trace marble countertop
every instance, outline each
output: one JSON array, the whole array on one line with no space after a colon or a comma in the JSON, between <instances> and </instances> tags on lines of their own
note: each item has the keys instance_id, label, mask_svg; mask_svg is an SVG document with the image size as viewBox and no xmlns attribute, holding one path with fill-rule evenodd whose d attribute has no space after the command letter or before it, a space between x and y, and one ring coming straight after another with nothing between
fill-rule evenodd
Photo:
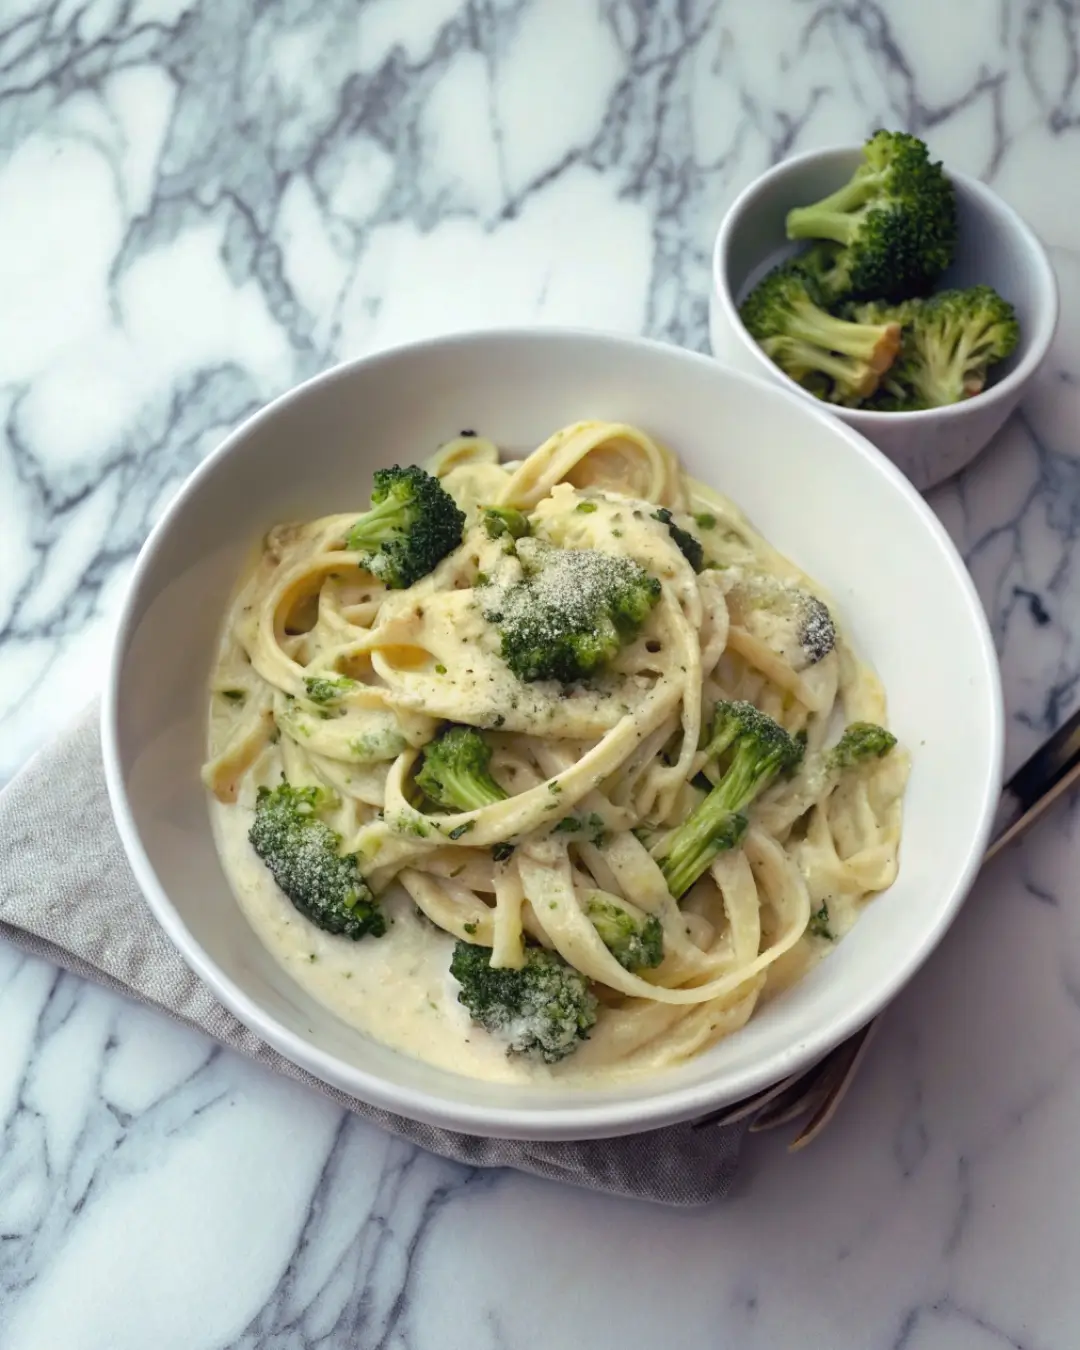
<instances>
[{"instance_id":1,"label":"marble countertop","mask_svg":"<svg viewBox=\"0 0 1080 1350\"><path fill-rule=\"evenodd\" d=\"M1049 246L1063 291L1063 327L1035 395L976 465L932 500L965 553L992 619L1005 676L1014 765L1080 702L1080 329L1070 315L1080 292L1080 16L1066 0L716 4L698 0L229 0L8 0L0 27L0 782L67 719L100 681L111 627L135 551L178 483L223 434L269 397L336 360L409 337L499 323L573 323L644 333L704 349L710 241L727 202L758 172L787 153L902 125L924 135L948 164L983 177L1024 213ZM1067 1350L1080 1327L1080 1235L1072 1153L1080 1126L1080 858L1075 803L1063 802L1025 843L988 868L943 946L890 1012L867 1067L831 1129L809 1151L789 1156L775 1136L752 1139L735 1197L712 1210L678 1212L604 1198L507 1173L475 1173L415 1151L153 1014L0 948L0 1350L333 1350L665 1346Z\"/></svg>"}]
</instances>

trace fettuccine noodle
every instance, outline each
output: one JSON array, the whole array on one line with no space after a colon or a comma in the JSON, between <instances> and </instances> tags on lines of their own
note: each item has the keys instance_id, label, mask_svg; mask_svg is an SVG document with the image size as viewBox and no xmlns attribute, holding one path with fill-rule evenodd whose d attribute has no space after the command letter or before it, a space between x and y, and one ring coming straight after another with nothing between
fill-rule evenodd
<instances>
[{"instance_id":1,"label":"fettuccine noodle","mask_svg":"<svg viewBox=\"0 0 1080 1350\"><path fill-rule=\"evenodd\" d=\"M838 778L824 771L826 748L852 720L886 723L884 690L839 632L824 652L795 651L770 615L769 596L790 587L829 603L818 586L763 539L731 501L685 476L672 452L637 428L593 420L560 430L521 462L505 462L494 443L466 434L444 446L427 465L466 514L463 543L411 588L390 591L365 569L345 540L357 510L273 528L229 609L212 680L207 781L222 862L246 915L277 960L316 998L377 1040L465 1074L509 1081L591 1082L649 1073L683 1061L743 1026L763 1000L799 977L853 925L868 898L891 884L897 873L907 758L901 748ZM639 633L587 687L521 681L509 670L476 591L507 550L478 523L484 505L513 506L529 514L534 536L561 548L597 550L633 559L661 582L661 596ZM257 791L284 780L333 793L332 823L386 910L388 933L354 943L322 932L291 907L247 842ZM747 699L806 743L803 761L753 802L741 846L719 854L685 896L673 898L658 862L665 837L699 801L710 768L700 748L716 703ZM460 1008L447 964L455 939L492 948L494 966L520 966L527 943L548 947L588 978L600 1001L597 1022L577 1052L556 1066L512 1056ZM447 721L484 729L506 799L473 811L432 814L411 782L420 754ZM663 960L651 969L628 970L608 951L588 913L596 897L628 904L662 925ZM657 512L663 506L701 541L708 564L697 573ZM331 710L310 699L308 682L319 675L353 681ZM570 813L593 824L581 834L555 830Z\"/></svg>"}]
</instances>

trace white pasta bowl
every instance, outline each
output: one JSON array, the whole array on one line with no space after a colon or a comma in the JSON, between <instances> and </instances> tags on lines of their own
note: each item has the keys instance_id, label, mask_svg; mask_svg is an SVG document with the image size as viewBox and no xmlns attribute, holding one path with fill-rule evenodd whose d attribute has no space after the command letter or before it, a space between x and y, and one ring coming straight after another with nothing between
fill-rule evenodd
<instances>
[{"instance_id":1,"label":"white pasta bowl","mask_svg":"<svg viewBox=\"0 0 1080 1350\"><path fill-rule=\"evenodd\" d=\"M443 1127L493 1136L546 1139L603 1137L649 1129L714 1110L813 1062L877 1014L915 972L946 931L977 871L999 792L1003 721L998 669L984 613L964 566L940 524L903 476L857 433L797 395L675 348L623 337L542 330L459 335L393 350L336 368L285 395L239 428L190 477L150 536L139 558L115 639L103 712L103 743L109 794L124 847L149 906L183 957L223 1004L255 1033L312 1074L378 1107ZM830 591L857 648L878 671L888 692L890 724L912 755L899 880L870 905L858 925L805 979L757 1011L745 1028L682 1066L633 1083L585 1088L486 1083L441 1070L380 1045L343 1023L294 983L254 935L233 898L216 855L200 768L204 750L208 677L226 602L255 541L275 522L364 507L375 467L421 459L463 427L475 428L515 453L532 448L556 428L585 417L632 422L672 446L690 473L734 498L769 539Z\"/></svg>"}]
</instances>

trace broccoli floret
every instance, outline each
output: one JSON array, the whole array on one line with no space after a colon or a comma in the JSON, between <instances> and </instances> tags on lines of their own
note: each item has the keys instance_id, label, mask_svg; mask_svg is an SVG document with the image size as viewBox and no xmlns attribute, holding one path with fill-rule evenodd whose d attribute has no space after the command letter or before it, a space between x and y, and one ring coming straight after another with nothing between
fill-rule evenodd
<instances>
[{"instance_id":1,"label":"broccoli floret","mask_svg":"<svg viewBox=\"0 0 1080 1350\"><path fill-rule=\"evenodd\" d=\"M732 585L727 596L731 619L779 654L794 670L799 671L822 660L833 650L836 640L835 624L827 606L817 597L802 588L765 575L750 575Z\"/></svg>"},{"instance_id":2,"label":"broccoli floret","mask_svg":"<svg viewBox=\"0 0 1080 1350\"><path fill-rule=\"evenodd\" d=\"M506 536L515 540L527 536L530 532L529 521L523 513L513 508L484 507L482 511L482 520L485 531L490 539L495 539Z\"/></svg>"},{"instance_id":3,"label":"broccoli floret","mask_svg":"<svg viewBox=\"0 0 1080 1350\"><path fill-rule=\"evenodd\" d=\"M656 916L645 914L635 908L618 904L613 901L592 897L586 902L585 911L603 942L619 964L629 971L657 967L663 959L664 950L662 925Z\"/></svg>"},{"instance_id":4,"label":"broccoli floret","mask_svg":"<svg viewBox=\"0 0 1080 1350\"><path fill-rule=\"evenodd\" d=\"M831 297L828 281L835 268L837 260L842 251L839 245L817 241L791 260L803 273L811 278L814 284L814 292L820 302L830 308L835 303Z\"/></svg>"},{"instance_id":5,"label":"broccoli floret","mask_svg":"<svg viewBox=\"0 0 1080 1350\"><path fill-rule=\"evenodd\" d=\"M704 550L702 544L691 534L674 523L671 511L663 507L654 512L653 518L667 525L671 537L697 574L704 568Z\"/></svg>"},{"instance_id":6,"label":"broccoli floret","mask_svg":"<svg viewBox=\"0 0 1080 1350\"><path fill-rule=\"evenodd\" d=\"M346 547L361 554L363 565L390 589L407 588L432 571L440 561L460 545L465 517L451 496L436 478L417 466L395 467L375 472L371 510L357 520L348 532Z\"/></svg>"},{"instance_id":7,"label":"broccoli floret","mask_svg":"<svg viewBox=\"0 0 1080 1350\"><path fill-rule=\"evenodd\" d=\"M896 738L881 726L865 722L854 722L847 727L839 739L831 748L816 750L809 756L799 779L793 785L769 792L761 804L762 819L767 829L775 833L786 831L818 801L824 799L840 785L845 775L888 755L897 744Z\"/></svg>"},{"instance_id":8,"label":"broccoli floret","mask_svg":"<svg viewBox=\"0 0 1080 1350\"><path fill-rule=\"evenodd\" d=\"M858 315L891 315L903 325L901 353L879 389L879 406L884 410L908 410L944 406L977 395L984 389L990 368L1013 354L1019 341L1019 326L1013 306L987 285L943 291L927 299L910 301L890 311L887 306L870 304L848 307Z\"/></svg>"},{"instance_id":9,"label":"broccoli floret","mask_svg":"<svg viewBox=\"0 0 1080 1350\"><path fill-rule=\"evenodd\" d=\"M865 298L900 300L926 293L954 259L957 239L957 216L954 190L940 163L930 161L926 144L910 134L878 130L863 146L863 161L845 186L814 204L790 210L786 223L788 238L826 240L842 246L829 261L823 252L815 260L817 274L830 301Z\"/></svg>"},{"instance_id":10,"label":"broccoli floret","mask_svg":"<svg viewBox=\"0 0 1080 1350\"><path fill-rule=\"evenodd\" d=\"M743 302L739 313L748 332L781 370L816 396L842 404L857 404L871 395L899 351L902 330L897 322L861 323L836 317L825 310L814 277L794 260L771 270Z\"/></svg>"},{"instance_id":11,"label":"broccoli floret","mask_svg":"<svg viewBox=\"0 0 1080 1350\"><path fill-rule=\"evenodd\" d=\"M523 580L503 590L491 588L484 617L498 628L501 638L501 655L513 672L522 681L556 680L568 685L584 679L606 666L624 643L634 636L661 594L660 582L632 560L593 550L560 549L532 539L520 541L517 552L525 574Z\"/></svg>"},{"instance_id":12,"label":"broccoli floret","mask_svg":"<svg viewBox=\"0 0 1080 1350\"><path fill-rule=\"evenodd\" d=\"M876 758L880 759L887 755L896 745L896 737L878 725L866 722L855 722L848 725L837 743L827 753L827 765L830 770L840 771Z\"/></svg>"},{"instance_id":13,"label":"broccoli floret","mask_svg":"<svg viewBox=\"0 0 1080 1350\"><path fill-rule=\"evenodd\" d=\"M420 768L415 776L417 785L431 801L452 810L469 811L504 800L508 795L490 775L491 748L479 732L468 726L456 726L450 728L425 747Z\"/></svg>"},{"instance_id":14,"label":"broccoli floret","mask_svg":"<svg viewBox=\"0 0 1080 1350\"><path fill-rule=\"evenodd\" d=\"M491 968L492 949L460 941L456 942L449 971L462 987L457 999L483 1028L508 1043L508 1053L538 1057L548 1063L556 1063L577 1049L596 1021L598 1003L585 977L555 953L538 947L527 947L524 966L519 969Z\"/></svg>"},{"instance_id":15,"label":"broccoli floret","mask_svg":"<svg viewBox=\"0 0 1080 1350\"><path fill-rule=\"evenodd\" d=\"M695 882L719 852L738 846L748 825L742 812L778 773L792 771L802 757L803 746L772 719L748 702L734 701L716 705L706 754L721 767L722 777L668 841L658 861L672 895L679 899Z\"/></svg>"},{"instance_id":16,"label":"broccoli floret","mask_svg":"<svg viewBox=\"0 0 1080 1350\"><path fill-rule=\"evenodd\" d=\"M260 787L248 841L294 907L324 931L358 940L366 935L381 936L387 931L384 917L358 868L356 855L340 853L341 837L316 814L329 801L326 793L315 787L294 787L286 782L272 790Z\"/></svg>"},{"instance_id":17,"label":"broccoli floret","mask_svg":"<svg viewBox=\"0 0 1080 1350\"><path fill-rule=\"evenodd\" d=\"M346 677L330 677L316 676L305 678L306 695L309 700L320 705L329 705L338 702L344 694L356 686L356 681Z\"/></svg>"}]
</instances>

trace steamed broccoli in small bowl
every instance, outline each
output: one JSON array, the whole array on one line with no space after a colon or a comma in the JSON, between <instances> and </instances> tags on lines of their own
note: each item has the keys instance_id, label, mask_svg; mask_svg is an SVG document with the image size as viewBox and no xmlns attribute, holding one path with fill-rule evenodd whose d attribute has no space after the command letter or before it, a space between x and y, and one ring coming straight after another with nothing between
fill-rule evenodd
<instances>
[{"instance_id":1,"label":"steamed broccoli in small bowl","mask_svg":"<svg viewBox=\"0 0 1080 1350\"><path fill-rule=\"evenodd\" d=\"M986 386L991 368L1012 355L1019 341L1019 325L1012 306L988 286L948 290L894 307L878 304L853 306L849 314L859 322L880 322L891 319L902 324L903 338L901 352L879 388L871 406L884 411L909 411L958 403L979 394Z\"/></svg>"},{"instance_id":2,"label":"steamed broccoli in small bowl","mask_svg":"<svg viewBox=\"0 0 1080 1350\"><path fill-rule=\"evenodd\" d=\"M902 413L948 406L980 394L990 381L995 366L1008 359L1019 345L1020 327L1011 304L987 285L938 290L961 246L955 190L941 163L931 160L926 143L908 133L879 130L864 143L860 161L848 181L817 202L797 204L786 214L786 237L805 247L761 279L744 299L739 310L744 327L773 363L805 391L832 404L875 412Z\"/></svg>"},{"instance_id":3,"label":"steamed broccoli in small bowl","mask_svg":"<svg viewBox=\"0 0 1080 1350\"><path fill-rule=\"evenodd\" d=\"M788 213L786 224L788 239L826 241L840 246L831 257L830 265L818 271L822 287L832 301L859 299L902 300L928 291L954 259L958 236L955 194L940 162L931 161L926 143L907 133L879 130L864 144L862 161L847 184L817 202L794 208Z\"/></svg>"},{"instance_id":4,"label":"steamed broccoli in small bowl","mask_svg":"<svg viewBox=\"0 0 1080 1350\"><path fill-rule=\"evenodd\" d=\"M891 366L901 344L901 325L893 318L880 321L842 318L828 312L814 276L795 260L774 269L755 288L739 310L743 323L768 356L798 384L812 378L821 381L816 387L826 389L828 401L854 405L875 393L883 373Z\"/></svg>"}]
</instances>

